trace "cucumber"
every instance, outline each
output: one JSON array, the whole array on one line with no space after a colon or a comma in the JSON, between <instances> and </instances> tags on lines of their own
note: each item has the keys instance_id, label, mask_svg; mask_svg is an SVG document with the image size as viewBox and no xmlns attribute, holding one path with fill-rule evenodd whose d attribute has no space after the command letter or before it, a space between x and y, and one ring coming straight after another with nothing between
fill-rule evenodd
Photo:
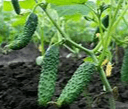
<instances>
[{"instance_id":1,"label":"cucumber","mask_svg":"<svg viewBox=\"0 0 128 109\"><path fill-rule=\"evenodd\" d=\"M109 24L109 15L106 15L102 20L102 24L103 24L105 28L108 28ZM99 38L95 37L97 33L100 33L100 31L99 27L97 27L94 34L94 42L97 42L99 40L97 39ZM103 29L102 27L103 33L105 31L104 27Z\"/></svg>"},{"instance_id":2,"label":"cucumber","mask_svg":"<svg viewBox=\"0 0 128 109\"><path fill-rule=\"evenodd\" d=\"M23 33L19 36L13 41L9 44L10 45L5 46L13 50L18 50L24 48L27 44L28 46L29 41L31 40L32 36L34 33L36 29L38 22L38 18L36 14L32 13L31 13L28 18L24 27L24 29Z\"/></svg>"},{"instance_id":3,"label":"cucumber","mask_svg":"<svg viewBox=\"0 0 128 109\"><path fill-rule=\"evenodd\" d=\"M12 4L14 9L17 14L20 14L20 8L19 1L17 0L11 0Z\"/></svg>"},{"instance_id":4,"label":"cucumber","mask_svg":"<svg viewBox=\"0 0 128 109\"><path fill-rule=\"evenodd\" d=\"M40 106L45 106L43 107L47 106L47 101L48 103L51 99L54 93L55 89L55 85L57 74L58 67L59 61L59 47L55 45L52 45L46 52L44 56L42 64L42 68L41 72L40 77L38 88L38 102Z\"/></svg>"},{"instance_id":5,"label":"cucumber","mask_svg":"<svg viewBox=\"0 0 128 109\"><path fill-rule=\"evenodd\" d=\"M128 83L128 48L126 49L125 50L125 55L124 53L123 63L121 69L121 80L124 82Z\"/></svg>"},{"instance_id":6,"label":"cucumber","mask_svg":"<svg viewBox=\"0 0 128 109\"><path fill-rule=\"evenodd\" d=\"M95 66L94 64L89 62L84 62L86 63L81 64L77 70L75 72L71 79L70 79L65 87L62 92L60 96L57 100L57 104L59 108L60 107L63 105L68 105L72 103L83 91L86 86L87 88L87 86L89 83L91 79L92 75L95 71Z\"/></svg>"},{"instance_id":7,"label":"cucumber","mask_svg":"<svg viewBox=\"0 0 128 109\"><path fill-rule=\"evenodd\" d=\"M103 18L102 23L106 29L109 25L109 15L107 15ZM100 33L100 30L98 26L95 32L95 34L96 36L96 33ZM104 33L104 31L105 31L102 27Z\"/></svg>"}]
</instances>

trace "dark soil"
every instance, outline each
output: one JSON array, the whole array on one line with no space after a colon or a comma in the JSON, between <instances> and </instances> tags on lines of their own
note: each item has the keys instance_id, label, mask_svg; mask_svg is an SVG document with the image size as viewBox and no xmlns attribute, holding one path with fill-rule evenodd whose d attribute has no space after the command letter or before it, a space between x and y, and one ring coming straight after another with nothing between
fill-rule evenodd
<instances>
[{"instance_id":1,"label":"dark soil","mask_svg":"<svg viewBox=\"0 0 128 109\"><path fill-rule=\"evenodd\" d=\"M29 45L23 49L18 51L14 51L8 54L9 55L4 55L0 54L0 109L58 109L54 106L49 106L46 108L37 106L37 90L40 72L41 71L41 67L37 65L36 66L35 58L41 54L38 51L32 44ZM85 92L79 96L77 100L72 104L71 105L66 107L61 107L64 109L109 109L108 100L109 95L108 95L101 97L96 103L96 96L102 93L103 91L103 86L98 73L96 73L93 77L93 78L90 84ZM60 94L65 85L69 79L70 79L77 67L83 62L82 59L87 56L83 52L81 56L81 58L75 58L69 57L71 58L67 58L65 57L69 54L68 50L62 49L61 48L60 55L60 61L58 74L58 78L56 84L56 90L54 95L52 99L53 100L55 101L57 97L59 97ZM118 64L114 64L114 67L112 71L112 76L108 78L112 86L112 87L117 86L119 91L119 96L116 101L116 109L128 109L128 86L123 85L120 81L120 69L121 67L123 54L120 52L121 53L119 57L119 62Z\"/></svg>"}]
</instances>

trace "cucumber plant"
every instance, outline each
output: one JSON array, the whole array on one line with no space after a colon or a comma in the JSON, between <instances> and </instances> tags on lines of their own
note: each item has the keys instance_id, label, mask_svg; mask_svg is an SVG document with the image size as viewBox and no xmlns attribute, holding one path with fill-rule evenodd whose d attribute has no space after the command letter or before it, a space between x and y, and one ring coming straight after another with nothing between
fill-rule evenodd
<instances>
[{"instance_id":1,"label":"cucumber plant","mask_svg":"<svg viewBox=\"0 0 128 109\"><path fill-rule=\"evenodd\" d=\"M98 1L96 2L97 6L95 10L90 6L88 5L87 0L83 1L79 0L73 1L75 0L71 0L67 2L63 0L61 0L61 2L57 0L52 1L50 0L45 0L49 3L42 2L42 0L36 0L36 5L34 8L35 11L36 7L40 7L46 15L56 28L58 33L59 33L57 42L53 44L51 43L50 42L50 46L43 55L41 66L42 66L38 89L38 99L39 105L43 106L47 106L50 103L55 104L59 107L63 106L64 105L68 105L75 101L78 96L82 93L84 89L88 86L92 76L95 72L99 72L99 74L105 88L106 93L110 94L109 100L110 105L110 109L116 109L114 97L114 93L117 88L112 89L105 73L105 71L111 76L112 66L112 53L112 43L115 43L120 46L127 47L128 42L127 38L119 40L115 35L116 33L116 28L120 22L121 21L126 21L124 17L128 9L128 5L125 0L112 0L108 2L107 0L105 1ZM60 7L64 5L68 5L81 4L81 6L85 5L84 6L91 10L91 14L93 14L93 18L91 18L92 16L91 15L87 17L86 16L86 20L91 19L89 20L93 21L98 24L98 28L96 32L98 35L99 40L93 49L88 49L80 44L77 43L72 40L60 26L60 24L56 23L47 10L49 5L49 4L60 5ZM62 92L57 100L53 102L50 102L51 99L54 93L57 71L57 67L59 63L59 45L67 47L72 53L74 51L68 46L71 45L85 52L88 56L87 59L92 58L89 60L85 59L85 62L81 65L79 67L75 72L72 77L64 88ZM20 49L25 47L31 38L31 37L36 29L37 23L37 17L33 12L26 23L24 31L22 37L18 37L14 43L8 45L7 47L14 50ZM121 79L126 82L128 81L127 76L128 74L127 69L127 65L128 49L126 49L126 51L121 71ZM103 67L107 62L107 68L110 63L110 67L105 69L104 71ZM21 42L21 41L25 41L25 44ZM103 14L105 14L103 19L102 21ZM106 3L109 5L104 5L104 3ZM106 13L104 12L107 11Z\"/></svg>"},{"instance_id":2,"label":"cucumber plant","mask_svg":"<svg viewBox=\"0 0 128 109\"><path fill-rule=\"evenodd\" d=\"M20 14L20 7L19 0L11 0L12 4L14 9L17 14Z\"/></svg>"}]
</instances>

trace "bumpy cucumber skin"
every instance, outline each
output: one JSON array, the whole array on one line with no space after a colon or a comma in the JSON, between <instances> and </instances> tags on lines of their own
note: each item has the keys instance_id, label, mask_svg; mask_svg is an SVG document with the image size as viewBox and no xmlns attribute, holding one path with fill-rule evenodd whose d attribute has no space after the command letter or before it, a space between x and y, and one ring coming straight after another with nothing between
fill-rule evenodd
<instances>
[{"instance_id":1,"label":"bumpy cucumber skin","mask_svg":"<svg viewBox=\"0 0 128 109\"><path fill-rule=\"evenodd\" d=\"M126 49L125 50L125 55L124 53L123 63L121 69L121 80L124 82L128 83L128 48Z\"/></svg>"},{"instance_id":2,"label":"bumpy cucumber skin","mask_svg":"<svg viewBox=\"0 0 128 109\"><path fill-rule=\"evenodd\" d=\"M20 8L19 1L17 0L11 0L12 4L14 9L17 14L20 14Z\"/></svg>"},{"instance_id":3,"label":"bumpy cucumber skin","mask_svg":"<svg viewBox=\"0 0 128 109\"><path fill-rule=\"evenodd\" d=\"M38 18L36 14L32 13L29 15L27 22L26 20L26 23L24 27L24 30L22 35L17 37L17 38L8 45L8 49L9 48L13 50L18 50L23 48L28 44L32 37L32 36L34 33L36 29L38 22Z\"/></svg>"},{"instance_id":4,"label":"bumpy cucumber skin","mask_svg":"<svg viewBox=\"0 0 128 109\"><path fill-rule=\"evenodd\" d=\"M68 105L72 103L82 92L86 86L87 86L91 79L92 74L95 72L95 66L94 64L89 62L84 62L86 63L81 64L79 67L75 72L71 79L70 79L65 87L62 92L60 96L57 100L57 104L59 108L60 107L63 105Z\"/></svg>"},{"instance_id":5,"label":"bumpy cucumber skin","mask_svg":"<svg viewBox=\"0 0 128 109\"><path fill-rule=\"evenodd\" d=\"M47 106L47 101L48 103L51 99L54 93L55 89L55 84L57 75L57 71L59 62L59 47L54 45L52 45L46 52L44 56L42 65L42 69L39 82L38 89L38 104L41 106L45 106L43 107Z\"/></svg>"}]
</instances>

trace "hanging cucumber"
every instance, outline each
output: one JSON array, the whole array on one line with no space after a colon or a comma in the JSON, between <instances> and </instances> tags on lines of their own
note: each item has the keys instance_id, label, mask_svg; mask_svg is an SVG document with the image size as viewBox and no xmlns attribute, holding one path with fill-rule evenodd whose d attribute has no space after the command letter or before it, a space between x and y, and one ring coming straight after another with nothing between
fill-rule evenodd
<instances>
[{"instance_id":1,"label":"hanging cucumber","mask_svg":"<svg viewBox=\"0 0 128 109\"><path fill-rule=\"evenodd\" d=\"M14 9L17 14L20 14L20 8L19 1L17 0L11 0L12 4Z\"/></svg>"},{"instance_id":2,"label":"hanging cucumber","mask_svg":"<svg viewBox=\"0 0 128 109\"><path fill-rule=\"evenodd\" d=\"M56 80L57 72L59 61L59 47L57 45L53 45L49 48L48 48L44 56L43 60L41 73L38 87L38 102L40 106L47 106L47 102L49 102L50 101L52 96L53 96L55 89L55 84Z\"/></svg>"},{"instance_id":3,"label":"hanging cucumber","mask_svg":"<svg viewBox=\"0 0 128 109\"><path fill-rule=\"evenodd\" d=\"M61 107L63 105L68 105L72 103L82 92L84 89L89 83L91 79L92 75L93 74L95 70L95 66L94 64L89 62L86 62L81 65L79 67L75 72L71 79L70 79L65 87L62 92L60 96L57 101L58 108L59 107Z\"/></svg>"},{"instance_id":4,"label":"hanging cucumber","mask_svg":"<svg viewBox=\"0 0 128 109\"><path fill-rule=\"evenodd\" d=\"M102 23L105 28L108 28L109 24L109 15L107 15L102 19ZM99 38L95 37L97 33L100 33L100 31L99 27L97 27L95 32L94 35L94 42L97 42L99 40L97 39ZM103 29L102 27L103 33L105 31L104 27Z\"/></svg>"},{"instance_id":5,"label":"hanging cucumber","mask_svg":"<svg viewBox=\"0 0 128 109\"><path fill-rule=\"evenodd\" d=\"M121 69L121 79L123 82L127 82L128 84L128 47L125 51L123 62Z\"/></svg>"},{"instance_id":6,"label":"hanging cucumber","mask_svg":"<svg viewBox=\"0 0 128 109\"><path fill-rule=\"evenodd\" d=\"M106 29L109 25L109 15L107 15L103 18L102 23ZM98 26L95 32L95 34L96 36L96 33L100 33L100 30ZM102 28L104 33L105 29Z\"/></svg>"},{"instance_id":7,"label":"hanging cucumber","mask_svg":"<svg viewBox=\"0 0 128 109\"><path fill-rule=\"evenodd\" d=\"M23 33L19 36L13 41L9 44L10 45L5 46L13 50L18 50L23 48L28 44L32 37L32 36L34 33L36 29L38 22L38 18L36 14L32 13L31 13L28 18L24 27L24 29Z\"/></svg>"}]
</instances>

